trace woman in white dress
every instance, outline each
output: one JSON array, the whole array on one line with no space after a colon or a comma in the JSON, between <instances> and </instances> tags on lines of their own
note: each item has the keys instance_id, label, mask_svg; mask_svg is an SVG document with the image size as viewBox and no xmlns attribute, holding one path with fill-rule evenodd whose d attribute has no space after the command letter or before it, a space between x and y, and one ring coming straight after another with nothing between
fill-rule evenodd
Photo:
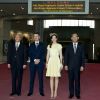
<instances>
[{"instance_id":1,"label":"woman in white dress","mask_svg":"<svg viewBox=\"0 0 100 100\"><path fill-rule=\"evenodd\" d=\"M62 64L62 48L61 44L57 43L57 38L58 40L57 34L53 33L52 34L50 37L51 37L51 43L48 45L47 50L47 52L46 65L47 69L46 76L49 77L50 77L50 81L51 95L51 99L53 99L57 97L57 92L59 80L59 77L61 77L61 71L63 67Z\"/></svg>"}]
</instances>

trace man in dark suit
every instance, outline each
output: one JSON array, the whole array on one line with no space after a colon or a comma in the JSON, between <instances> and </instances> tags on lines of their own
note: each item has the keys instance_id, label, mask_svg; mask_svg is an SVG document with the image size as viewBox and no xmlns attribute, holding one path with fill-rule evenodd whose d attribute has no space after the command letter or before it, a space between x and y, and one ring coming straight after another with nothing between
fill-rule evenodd
<instances>
[{"instance_id":1,"label":"man in dark suit","mask_svg":"<svg viewBox=\"0 0 100 100\"><path fill-rule=\"evenodd\" d=\"M44 66L45 52L45 48L42 42L40 42L40 36L37 32L35 35L34 33L34 40L35 42L30 45L29 50L30 64L29 63L30 71L30 86L28 96L31 96L33 93L34 84L36 72L38 72L39 84L39 91L41 96L44 96L43 83L43 74Z\"/></svg>"},{"instance_id":2,"label":"man in dark suit","mask_svg":"<svg viewBox=\"0 0 100 100\"><path fill-rule=\"evenodd\" d=\"M84 49L81 43L80 45L78 41L79 39L79 37L77 33L73 33L71 37L72 43L70 44L66 47L65 55L64 59L65 58L64 60L65 70L68 70L69 82L69 90L70 94L69 96L70 100L72 97L73 99L74 93L75 90L75 97L76 95L77 99L80 99L80 71L83 71L84 70L85 62Z\"/></svg>"},{"instance_id":3,"label":"man in dark suit","mask_svg":"<svg viewBox=\"0 0 100 100\"><path fill-rule=\"evenodd\" d=\"M15 35L15 39L14 42L9 42L8 47L8 53L7 58L8 68L11 68L12 80L12 94L11 92L10 96L16 95L20 96L21 94L22 79L23 73L23 69L27 68L26 67L27 61L27 57L26 48L22 42L21 41L21 33L20 35L19 33Z\"/></svg>"}]
</instances>

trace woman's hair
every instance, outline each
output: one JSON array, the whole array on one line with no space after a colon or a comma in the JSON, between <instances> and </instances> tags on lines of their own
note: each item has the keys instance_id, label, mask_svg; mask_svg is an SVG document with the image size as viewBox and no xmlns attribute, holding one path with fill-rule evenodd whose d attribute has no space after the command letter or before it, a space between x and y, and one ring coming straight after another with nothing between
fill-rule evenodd
<instances>
[{"instance_id":1,"label":"woman's hair","mask_svg":"<svg viewBox=\"0 0 100 100\"><path fill-rule=\"evenodd\" d=\"M52 43L53 43L51 39L52 39L53 35L54 36L58 39L58 35L55 33L50 33L50 45L49 43L51 49Z\"/></svg>"},{"instance_id":2,"label":"woman's hair","mask_svg":"<svg viewBox=\"0 0 100 100\"><path fill-rule=\"evenodd\" d=\"M22 32L18 31L17 33L16 31L15 38L16 38L17 34L21 39L21 41L23 37Z\"/></svg>"},{"instance_id":3,"label":"woman's hair","mask_svg":"<svg viewBox=\"0 0 100 100\"><path fill-rule=\"evenodd\" d=\"M15 32L11 30L10 33L10 40L14 40L15 36Z\"/></svg>"}]
</instances>

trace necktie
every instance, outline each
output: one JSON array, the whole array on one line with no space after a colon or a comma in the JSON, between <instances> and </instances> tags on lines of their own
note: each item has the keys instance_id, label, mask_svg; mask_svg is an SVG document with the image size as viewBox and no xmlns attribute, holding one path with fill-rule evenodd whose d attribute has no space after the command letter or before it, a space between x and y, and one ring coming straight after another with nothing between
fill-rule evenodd
<instances>
[{"instance_id":1,"label":"necktie","mask_svg":"<svg viewBox=\"0 0 100 100\"><path fill-rule=\"evenodd\" d=\"M16 43L16 50L18 50L19 45L20 44Z\"/></svg>"},{"instance_id":2,"label":"necktie","mask_svg":"<svg viewBox=\"0 0 100 100\"><path fill-rule=\"evenodd\" d=\"M74 43L74 53L76 53L77 47L76 43Z\"/></svg>"}]
</instances>

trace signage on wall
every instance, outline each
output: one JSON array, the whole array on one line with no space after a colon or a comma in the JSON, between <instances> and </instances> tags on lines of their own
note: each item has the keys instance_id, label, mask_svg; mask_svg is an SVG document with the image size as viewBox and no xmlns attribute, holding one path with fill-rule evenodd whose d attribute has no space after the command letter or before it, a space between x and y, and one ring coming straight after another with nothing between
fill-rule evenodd
<instances>
[{"instance_id":1,"label":"signage on wall","mask_svg":"<svg viewBox=\"0 0 100 100\"><path fill-rule=\"evenodd\" d=\"M89 12L89 0L28 0L28 14L88 14Z\"/></svg>"}]
</instances>

